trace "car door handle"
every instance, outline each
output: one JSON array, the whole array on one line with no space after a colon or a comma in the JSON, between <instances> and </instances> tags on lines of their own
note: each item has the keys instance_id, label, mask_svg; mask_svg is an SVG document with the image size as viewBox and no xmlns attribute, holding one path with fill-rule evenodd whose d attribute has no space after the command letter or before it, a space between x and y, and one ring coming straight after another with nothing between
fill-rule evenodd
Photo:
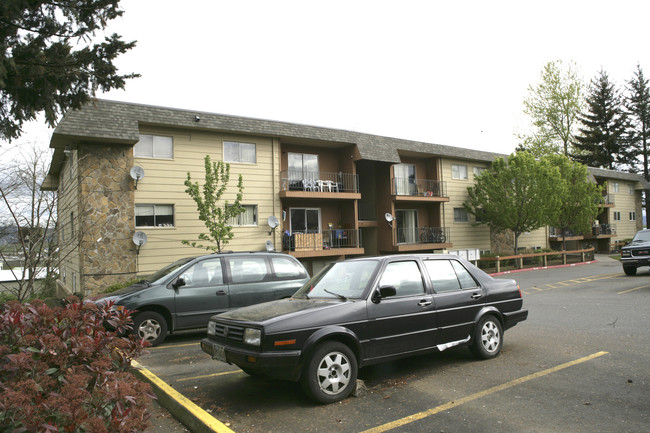
<instances>
[{"instance_id":1,"label":"car door handle","mask_svg":"<svg viewBox=\"0 0 650 433\"><path fill-rule=\"evenodd\" d=\"M478 299L482 297L482 294L480 293L475 293L471 295L471 298L474 299Z\"/></svg>"},{"instance_id":2,"label":"car door handle","mask_svg":"<svg viewBox=\"0 0 650 433\"><path fill-rule=\"evenodd\" d=\"M418 304L418 306L423 307L429 306L433 303L431 301L425 300L421 300Z\"/></svg>"},{"instance_id":3,"label":"car door handle","mask_svg":"<svg viewBox=\"0 0 650 433\"><path fill-rule=\"evenodd\" d=\"M225 296L227 294L224 290L220 290L216 292L216 295L219 296Z\"/></svg>"}]
</instances>

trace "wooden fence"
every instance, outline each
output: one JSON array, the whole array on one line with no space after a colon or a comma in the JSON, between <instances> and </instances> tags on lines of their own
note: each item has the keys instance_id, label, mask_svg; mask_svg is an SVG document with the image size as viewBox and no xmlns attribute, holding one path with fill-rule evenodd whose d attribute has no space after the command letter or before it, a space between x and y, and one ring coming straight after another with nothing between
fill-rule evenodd
<instances>
[{"instance_id":1,"label":"wooden fence","mask_svg":"<svg viewBox=\"0 0 650 433\"><path fill-rule=\"evenodd\" d=\"M496 267L496 272L500 272L507 269L519 269L541 267L545 267L549 266L549 262L558 262L565 265L569 263L569 257L573 257L575 262L584 262L593 259L595 249L592 247L587 249L564 251L558 251L539 253L522 254L506 256L482 257L479 260L478 266L485 270L487 268Z\"/></svg>"}]
</instances>

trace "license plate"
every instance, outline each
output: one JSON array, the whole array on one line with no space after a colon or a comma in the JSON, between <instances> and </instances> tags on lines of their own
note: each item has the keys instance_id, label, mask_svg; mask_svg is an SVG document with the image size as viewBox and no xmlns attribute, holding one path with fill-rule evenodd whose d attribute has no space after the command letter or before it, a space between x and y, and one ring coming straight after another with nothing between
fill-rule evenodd
<instances>
[{"instance_id":1,"label":"license plate","mask_svg":"<svg viewBox=\"0 0 650 433\"><path fill-rule=\"evenodd\" d=\"M210 351L212 358L212 359L227 363L225 351L224 347L216 344L210 343L211 350Z\"/></svg>"}]
</instances>

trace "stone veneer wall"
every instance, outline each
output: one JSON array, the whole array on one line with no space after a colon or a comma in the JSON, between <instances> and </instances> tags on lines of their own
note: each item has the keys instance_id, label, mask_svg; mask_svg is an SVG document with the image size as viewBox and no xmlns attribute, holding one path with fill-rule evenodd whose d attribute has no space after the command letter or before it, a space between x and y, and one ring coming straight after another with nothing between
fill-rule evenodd
<instances>
[{"instance_id":1,"label":"stone veneer wall","mask_svg":"<svg viewBox=\"0 0 650 433\"><path fill-rule=\"evenodd\" d=\"M132 241L135 226L134 217L134 184L129 175L129 171L133 165L132 146L126 145L90 145L86 144L79 147L79 160L81 191L80 206L82 229L82 242L80 248L81 275L80 286L86 293L98 293L110 285L127 281L135 277L137 266L136 248Z\"/></svg>"}]
</instances>

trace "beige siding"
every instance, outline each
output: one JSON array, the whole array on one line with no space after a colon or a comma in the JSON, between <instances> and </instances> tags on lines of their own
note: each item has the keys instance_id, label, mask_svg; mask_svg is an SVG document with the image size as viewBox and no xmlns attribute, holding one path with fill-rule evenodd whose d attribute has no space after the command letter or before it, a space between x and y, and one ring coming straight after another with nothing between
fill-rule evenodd
<instances>
[{"instance_id":1,"label":"beige siding","mask_svg":"<svg viewBox=\"0 0 650 433\"><path fill-rule=\"evenodd\" d=\"M278 216L280 205L277 192L279 180L278 146L272 139L248 136L237 136L213 133L181 132L164 129L142 129L142 133L173 136L174 156L173 160L143 158L135 157L135 164L144 168L145 176L139 183L135 195L135 204L170 204L174 206L175 227L171 228L135 228L145 232L149 238L147 244L141 248L138 260L139 273L149 273L181 257L204 254L206 250L181 245L181 240L196 241L200 232L207 232L203 223L199 220L195 203L186 192L184 182L189 171L193 181L202 185L204 180L204 157L209 154L213 161L223 160L223 140L256 143L256 164L230 164L230 179L224 198L230 202L236 199L238 175L242 175L244 188L242 204L257 205L257 226L233 227L234 237L223 249L230 250L264 250L266 240L276 241L275 248L280 248L280 237L276 230L275 237L268 234L267 218L272 215Z\"/></svg>"},{"instance_id":2,"label":"beige siding","mask_svg":"<svg viewBox=\"0 0 650 433\"><path fill-rule=\"evenodd\" d=\"M609 220L616 228L616 239L620 240L632 238L638 230L637 227L637 221L630 220L630 212L636 212L637 207L636 205L637 195L634 189L634 184L622 181L610 180L608 183L608 192L614 200L614 207L608 210L609 214ZM620 212L621 217L620 221L615 221L614 216L614 212ZM618 182L619 188L618 192L613 191L613 182ZM642 215L637 214L636 219L642 219ZM629 187L632 187L632 193L629 192Z\"/></svg>"},{"instance_id":3,"label":"beige siding","mask_svg":"<svg viewBox=\"0 0 650 433\"><path fill-rule=\"evenodd\" d=\"M447 187L447 191L450 201L444 204L443 211L444 226L449 227L450 233L450 240L453 244L453 249L462 249L477 248L481 250L490 250L490 231L488 225L474 225L475 219L471 214L469 217L469 222L464 223L454 222L454 208L462 208L464 203L469 197L467 188L472 186L474 181L473 167L488 167L484 163L469 161L442 159L442 178L446 183ZM468 171L468 180L463 180L452 179L452 175L451 166L454 164L465 165Z\"/></svg>"},{"instance_id":4,"label":"beige siding","mask_svg":"<svg viewBox=\"0 0 650 433\"><path fill-rule=\"evenodd\" d=\"M79 195L77 151L71 151L68 158L66 158L60 173L60 180L57 199L57 221L59 233L59 248L60 272L59 283L63 285L72 294L74 286L78 291L80 287L79 277L81 274L80 270L79 241L79 233L72 233L73 225L77 232L81 226L81 220L79 216ZM71 220L72 213L75 220L73 224ZM76 279L76 284L73 284L73 279Z\"/></svg>"}]
</instances>

